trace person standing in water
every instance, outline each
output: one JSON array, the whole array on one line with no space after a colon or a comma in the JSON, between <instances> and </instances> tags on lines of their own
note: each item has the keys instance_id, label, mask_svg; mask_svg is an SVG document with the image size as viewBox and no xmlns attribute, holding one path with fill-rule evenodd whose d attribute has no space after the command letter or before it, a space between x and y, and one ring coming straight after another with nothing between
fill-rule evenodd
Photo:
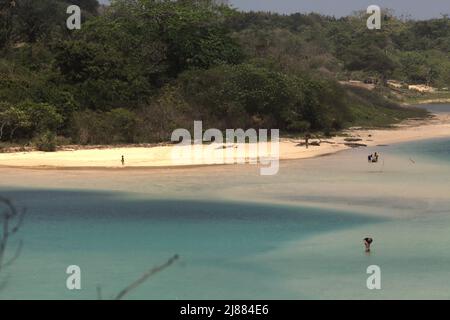
<instances>
[{"instance_id":1,"label":"person standing in water","mask_svg":"<svg viewBox=\"0 0 450 320\"><path fill-rule=\"evenodd\" d=\"M125 164L125 160L123 155L121 157L121 161L123 167Z\"/></svg>"},{"instance_id":2,"label":"person standing in water","mask_svg":"<svg viewBox=\"0 0 450 320\"><path fill-rule=\"evenodd\" d=\"M365 249L366 253L369 253L371 250L371 245L373 241L373 239L369 237L365 238L364 237L364 241Z\"/></svg>"}]
</instances>

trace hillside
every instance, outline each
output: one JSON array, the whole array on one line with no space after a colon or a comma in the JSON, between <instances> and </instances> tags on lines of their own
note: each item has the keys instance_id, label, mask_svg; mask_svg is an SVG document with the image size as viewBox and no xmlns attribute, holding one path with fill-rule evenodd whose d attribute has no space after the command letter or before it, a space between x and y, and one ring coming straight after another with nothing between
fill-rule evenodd
<instances>
[{"instance_id":1,"label":"hillside","mask_svg":"<svg viewBox=\"0 0 450 320\"><path fill-rule=\"evenodd\" d=\"M366 16L362 14L338 19L314 14L281 15L257 12L243 13L225 6L217 6L208 1L189 1L115 0L110 7L99 7L96 0L69 1L83 8L82 30L70 31L65 28L67 0L15 0L12 7L10 0L0 0L0 144L36 144L40 149L51 150L56 143L96 144L137 143L167 141L175 128L191 128L194 120L204 120L204 127L227 128L279 128L285 134L303 134L307 132L318 132L329 134L350 126L386 126L407 118L426 116L424 111L399 106L410 93L388 89L388 79L408 84L421 84L437 88L440 97L447 97L450 84L450 22L448 17L426 21L402 21L390 14L384 16L382 30L371 31L366 28ZM350 80L373 84L374 90L339 84Z\"/></svg>"}]
</instances>

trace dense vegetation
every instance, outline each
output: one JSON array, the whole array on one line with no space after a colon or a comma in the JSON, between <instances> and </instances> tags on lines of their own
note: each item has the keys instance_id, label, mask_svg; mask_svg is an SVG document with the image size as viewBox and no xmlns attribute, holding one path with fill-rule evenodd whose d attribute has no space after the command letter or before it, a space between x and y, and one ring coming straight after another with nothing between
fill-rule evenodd
<instances>
[{"instance_id":1,"label":"dense vegetation","mask_svg":"<svg viewBox=\"0 0 450 320\"><path fill-rule=\"evenodd\" d=\"M281 15L257 12L245 13L204 0L157 1L153 0L115 0L110 7L100 7L96 0L0 0L0 142L34 142L43 150L52 150L56 142L87 144L155 142L168 140L172 130L179 127L190 128L195 120L204 120L205 127L228 128L279 128L285 133L332 132L351 125L386 125L408 117L424 115L420 110L402 108L387 99L383 85L388 79L427 84L443 88L450 86L450 23L448 17L426 21L402 21L389 14L385 15L382 30L368 31L363 14L339 19L313 14ZM65 27L68 3L78 4L83 10L82 30L70 31ZM379 88L373 91L341 86L337 80L359 79L364 80L369 78L379 82Z\"/></svg>"}]
</instances>

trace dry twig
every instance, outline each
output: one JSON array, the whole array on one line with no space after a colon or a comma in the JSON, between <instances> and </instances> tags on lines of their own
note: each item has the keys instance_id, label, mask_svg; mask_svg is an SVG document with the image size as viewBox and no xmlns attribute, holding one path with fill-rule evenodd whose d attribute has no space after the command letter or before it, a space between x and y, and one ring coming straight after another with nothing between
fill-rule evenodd
<instances>
[{"instance_id":1,"label":"dry twig","mask_svg":"<svg viewBox=\"0 0 450 320\"><path fill-rule=\"evenodd\" d=\"M153 268L149 270L141 276L141 277L121 291L119 293L114 299L115 300L120 300L126 295L143 283L150 277L162 271L170 266L174 263L179 259L179 255L174 255L173 257L169 259L166 263L157 267Z\"/></svg>"},{"instance_id":2,"label":"dry twig","mask_svg":"<svg viewBox=\"0 0 450 320\"><path fill-rule=\"evenodd\" d=\"M22 241L20 241L13 255L8 259L6 259L6 252L7 246L12 236L16 234L22 226L25 214L25 210L18 210L9 199L0 196L0 204L4 207L2 212L0 213L0 217L2 225L0 236L0 271L5 268L11 265L20 255L23 245Z\"/></svg>"}]
</instances>

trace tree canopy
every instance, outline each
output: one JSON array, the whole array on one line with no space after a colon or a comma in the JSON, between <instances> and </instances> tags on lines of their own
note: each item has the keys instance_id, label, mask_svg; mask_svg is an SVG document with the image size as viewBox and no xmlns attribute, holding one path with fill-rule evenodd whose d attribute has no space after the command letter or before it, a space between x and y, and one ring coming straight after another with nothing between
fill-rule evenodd
<instances>
[{"instance_id":1,"label":"tree canopy","mask_svg":"<svg viewBox=\"0 0 450 320\"><path fill-rule=\"evenodd\" d=\"M317 14L300 14L284 15L259 12L241 12L208 0L113 0L110 6L102 6L95 0L15 0L15 7L7 0L0 0L0 141L18 142L39 139L47 141L54 136L63 136L72 143L128 143L164 141L170 138L171 130L180 127L189 128L194 120L205 120L209 127L279 128L285 133L303 133L311 131L331 132L352 125L390 123L421 114L418 110L404 109L387 100L381 88L371 92L341 86L337 80L376 78L382 85L389 79L446 88L450 85L450 22L447 16L426 21L401 20L389 13L385 14L381 30L367 30L363 13L338 19ZM82 30L69 31L65 26L68 4L78 4L82 9Z\"/></svg>"}]
</instances>

